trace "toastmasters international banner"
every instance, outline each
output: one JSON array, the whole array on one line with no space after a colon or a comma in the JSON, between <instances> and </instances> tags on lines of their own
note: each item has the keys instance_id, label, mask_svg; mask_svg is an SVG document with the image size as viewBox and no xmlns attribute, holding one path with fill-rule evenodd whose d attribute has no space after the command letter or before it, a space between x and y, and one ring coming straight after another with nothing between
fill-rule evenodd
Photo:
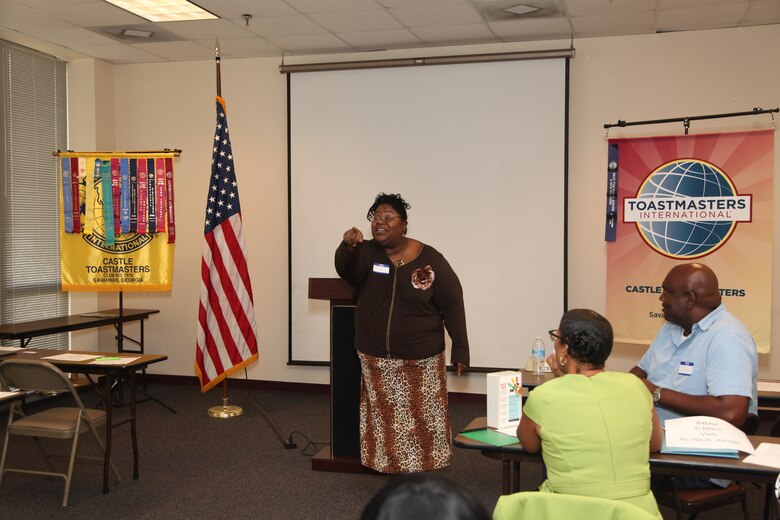
<instances>
[{"instance_id":1,"label":"toastmasters international banner","mask_svg":"<svg viewBox=\"0 0 780 520\"><path fill-rule=\"evenodd\" d=\"M712 268L718 277L723 304L751 330L760 352L767 353L770 348L772 237L772 189L774 131L766 131L622 139L610 139L607 169L609 181L607 228L607 315L614 328L616 341L631 343L649 343L664 322L659 296L663 279L672 267L681 263L700 262ZM618 213L610 216L610 203Z\"/></svg>"},{"instance_id":2,"label":"toastmasters international banner","mask_svg":"<svg viewBox=\"0 0 780 520\"><path fill-rule=\"evenodd\" d=\"M96 156L68 152L59 154L60 159L61 199L60 225L62 289L67 291L163 291L171 289L173 272L175 232L173 175L173 153L126 153L110 152L105 155Z\"/></svg>"}]
</instances>

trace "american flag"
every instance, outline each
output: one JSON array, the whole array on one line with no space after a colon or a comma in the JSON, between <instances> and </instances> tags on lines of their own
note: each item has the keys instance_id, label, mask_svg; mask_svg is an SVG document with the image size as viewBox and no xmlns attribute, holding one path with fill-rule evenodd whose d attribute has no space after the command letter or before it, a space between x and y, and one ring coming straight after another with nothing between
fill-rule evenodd
<instances>
[{"instance_id":1,"label":"american flag","mask_svg":"<svg viewBox=\"0 0 780 520\"><path fill-rule=\"evenodd\" d=\"M211 180L207 202L201 272L201 284L195 368L204 393L232 373L255 361L258 357L256 325L251 284L247 267L237 183L226 117L225 102L221 97L217 97L216 107L217 117L211 169Z\"/></svg>"}]
</instances>

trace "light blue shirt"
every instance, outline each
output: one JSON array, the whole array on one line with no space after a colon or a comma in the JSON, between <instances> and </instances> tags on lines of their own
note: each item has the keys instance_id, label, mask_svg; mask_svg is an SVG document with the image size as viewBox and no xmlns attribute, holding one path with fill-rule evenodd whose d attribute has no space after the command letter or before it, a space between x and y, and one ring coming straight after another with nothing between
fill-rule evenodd
<instances>
[{"instance_id":1,"label":"light blue shirt","mask_svg":"<svg viewBox=\"0 0 780 520\"><path fill-rule=\"evenodd\" d=\"M692 327L691 334L683 340L681 327L668 322L663 325L638 365L645 372L652 383L664 389L670 389L692 395L736 395L750 397L749 413L757 414L757 350L754 340L744 325L725 309L725 305L721 305ZM662 424L668 419L678 418L684 415L660 406L655 406Z\"/></svg>"}]
</instances>

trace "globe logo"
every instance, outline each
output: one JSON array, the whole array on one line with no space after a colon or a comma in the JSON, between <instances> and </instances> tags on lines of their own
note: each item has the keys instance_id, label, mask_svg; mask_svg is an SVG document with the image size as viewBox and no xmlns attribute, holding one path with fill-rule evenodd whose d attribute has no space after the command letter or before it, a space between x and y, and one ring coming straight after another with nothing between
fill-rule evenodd
<instances>
[{"instance_id":1,"label":"globe logo","mask_svg":"<svg viewBox=\"0 0 780 520\"><path fill-rule=\"evenodd\" d=\"M737 195L737 190L727 175L714 165L698 159L677 159L661 166L650 173L638 190L635 198L626 198L624 202L624 222L635 222L640 235L649 246L662 255L678 259L694 259L710 254L725 244L731 236L738 222L751 220L751 195Z\"/></svg>"}]
</instances>

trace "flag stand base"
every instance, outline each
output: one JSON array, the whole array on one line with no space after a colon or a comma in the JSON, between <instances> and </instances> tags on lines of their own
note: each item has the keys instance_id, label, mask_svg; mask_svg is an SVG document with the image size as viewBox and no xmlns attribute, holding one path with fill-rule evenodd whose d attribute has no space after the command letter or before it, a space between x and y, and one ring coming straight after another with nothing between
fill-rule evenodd
<instances>
[{"instance_id":1,"label":"flag stand base","mask_svg":"<svg viewBox=\"0 0 780 520\"><path fill-rule=\"evenodd\" d=\"M229 400L227 386L227 377L222 381L223 389L222 406L216 406L208 409L207 413L210 417L226 419L235 417L243 414L243 410L240 406L228 405Z\"/></svg>"},{"instance_id":2,"label":"flag stand base","mask_svg":"<svg viewBox=\"0 0 780 520\"><path fill-rule=\"evenodd\" d=\"M209 408L207 412L210 417L219 418L230 418L242 415L244 410L240 406L230 405L227 404L229 398L223 397L223 406L217 406Z\"/></svg>"}]
</instances>

